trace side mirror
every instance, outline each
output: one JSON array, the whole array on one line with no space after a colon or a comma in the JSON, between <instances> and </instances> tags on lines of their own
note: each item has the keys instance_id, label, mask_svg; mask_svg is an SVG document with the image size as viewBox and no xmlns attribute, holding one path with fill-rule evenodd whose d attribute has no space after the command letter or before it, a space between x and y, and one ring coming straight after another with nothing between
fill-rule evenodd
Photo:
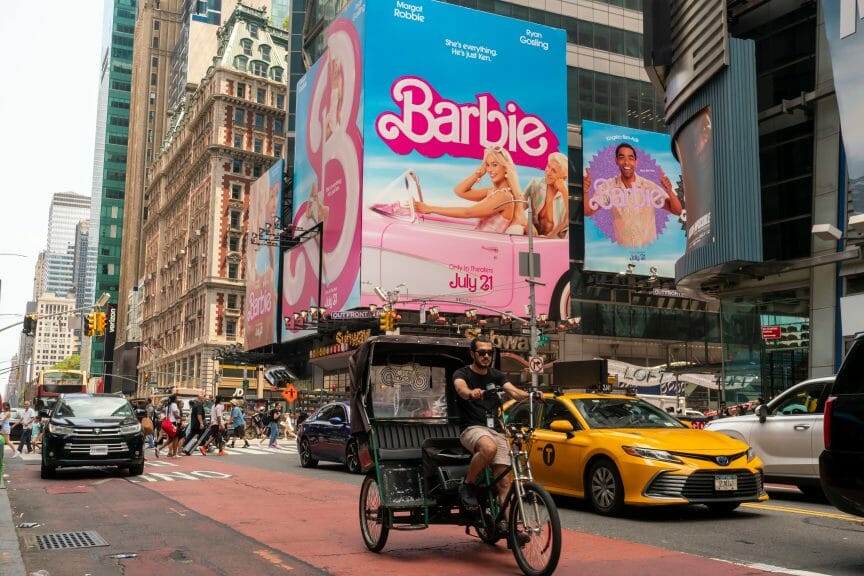
<instances>
[{"instance_id":1,"label":"side mirror","mask_svg":"<svg viewBox=\"0 0 864 576\"><path fill-rule=\"evenodd\" d=\"M564 433L567 435L568 439L573 437L575 433L572 423L566 420L554 420L550 425L550 430L557 432Z\"/></svg>"},{"instance_id":2,"label":"side mirror","mask_svg":"<svg viewBox=\"0 0 864 576\"><path fill-rule=\"evenodd\" d=\"M766 405L759 405L756 409L756 414L761 424L766 421L768 413L768 409Z\"/></svg>"}]
</instances>

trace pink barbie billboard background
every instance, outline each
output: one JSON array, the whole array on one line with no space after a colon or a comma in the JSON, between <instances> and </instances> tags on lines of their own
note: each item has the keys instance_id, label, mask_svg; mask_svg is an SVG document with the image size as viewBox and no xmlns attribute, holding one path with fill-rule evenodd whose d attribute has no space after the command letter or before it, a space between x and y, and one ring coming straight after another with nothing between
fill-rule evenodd
<instances>
[{"instance_id":1,"label":"pink barbie billboard background","mask_svg":"<svg viewBox=\"0 0 864 576\"><path fill-rule=\"evenodd\" d=\"M534 235L534 250L542 258L537 288L538 311L556 318L569 312L569 211L567 146L565 34L560 30L428 0L403 1L352 2L326 31L327 50L298 84L295 162L294 223L300 230L324 222L320 303L332 311L382 304L376 290L400 292L398 308L417 309L424 301L452 311L484 306L523 315L529 300L528 282L519 273L519 256L528 252L528 228ZM319 242L316 238L289 252L283 268L283 316L317 305ZM301 330L285 330L283 340L303 335Z\"/></svg>"},{"instance_id":2,"label":"pink barbie billboard background","mask_svg":"<svg viewBox=\"0 0 864 576\"><path fill-rule=\"evenodd\" d=\"M529 294L527 280L519 275L519 253L527 253L529 226L535 237L534 250L542 256L537 299L539 312L567 313L569 298L569 209L566 133L566 41L564 31L433 1L391 2L367 3L364 93L364 119L363 252L361 274L361 305L381 304L373 289L400 289L400 307L417 308L420 300L439 305L442 310L464 311L466 305L437 304L435 298L511 311L522 316Z\"/></svg>"},{"instance_id":3,"label":"pink barbie billboard background","mask_svg":"<svg viewBox=\"0 0 864 576\"><path fill-rule=\"evenodd\" d=\"M284 161L279 160L260 178L252 184L250 191L246 253L246 296L244 310L244 344L247 351L277 342L277 282L279 270L278 247L268 244L267 226L279 212L282 201L282 177L284 170Z\"/></svg>"}]
</instances>

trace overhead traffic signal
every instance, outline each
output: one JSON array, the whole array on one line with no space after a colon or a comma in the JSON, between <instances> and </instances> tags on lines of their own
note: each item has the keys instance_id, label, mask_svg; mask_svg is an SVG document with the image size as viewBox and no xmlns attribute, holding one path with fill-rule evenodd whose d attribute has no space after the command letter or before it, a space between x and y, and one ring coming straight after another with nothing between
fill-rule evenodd
<instances>
[{"instance_id":1,"label":"overhead traffic signal","mask_svg":"<svg viewBox=\"0 0 864 576\"><path fill-rule=\"evenodd\" d=\"M379 319L379 329L385 332L393 330L392 317L392 312L388 310L385 310L381 312Z\"/></svg>"},{"instance_id":2,"label":"overhead traffic signal","mask_svg":"<svg viewBox=\"0 0 864 576\"><path fill-rule=\"evenodd\" d=\"M84 317L84 334L87 336L93 336L95 332L96 318L96 313L90 313Z\"/></svg>"},{"instance_id":3,"label":"overhead traffic signal","mask_svg":"<svg viewBox=\"0 0 864 576\"><path fill-rule=\"evenodd\" d=\"M105 334L106 326L106 314L103 312L95 312L95 321L94 332L96 336L102 336Z\"/></svg>"},{"instance_id":4,"label":"overhead traffic signal","mask_svg":"<svg viewBox=\"0 0 864 576\"><path fill-rule=\"evenodd\" d=\"M30 315L25 315L23 323L22 332L23 333L28 336L32 336L35 335L37 320L36 316L32 314L28 314Z\"/></svg>"}]
</instances>

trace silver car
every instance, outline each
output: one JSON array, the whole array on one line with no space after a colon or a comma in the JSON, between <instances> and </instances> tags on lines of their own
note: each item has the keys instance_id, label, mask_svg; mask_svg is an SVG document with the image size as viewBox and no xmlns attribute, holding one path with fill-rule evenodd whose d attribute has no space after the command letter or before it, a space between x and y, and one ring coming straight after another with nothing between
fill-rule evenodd
<instances>
[{"instance_id":1,"label":"silver car","mask_svg":"<svg viewBox=\"0 0 864 576\"><path fill-rule=\"evenodd\" d=\"M808 495L822 495L819 477L819 456L824 449L823 426L823 413L829 385L834 380L833 376L804 381L779 394L765 405L757 408L756 414L719 419L706 423L705 429L723 433L748 443L763 462L766 482L792 484Z\"/></svg>"}]
</instances>

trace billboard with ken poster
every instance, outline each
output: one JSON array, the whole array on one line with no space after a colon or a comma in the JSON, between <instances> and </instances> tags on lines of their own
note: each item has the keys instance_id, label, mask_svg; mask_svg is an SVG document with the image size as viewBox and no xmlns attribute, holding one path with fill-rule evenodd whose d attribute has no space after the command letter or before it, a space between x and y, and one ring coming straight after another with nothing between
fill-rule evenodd
<instances>
[{"instance_id":1,"label":"billboard with ken poster","mask_svg":"<svg viewBox=\"0 0 864 576\"><path fill-rule=\"evenodd\" d=\"M251 185L249 193L248 229L246 251L246 296L244 310L244 345L246 350L256 349L276 342L278 322L277 317L277 284L279 269L277 238L268 233L278 215L282 204L282 180L284 169L284 160L279 160L263 175Z\"/></svg>"},{"instance_id":2,"label":"billboard with ken poster","mask_svg":"<svg viewBox=\"0 0 864 576\"><path fill-rule=\"evenodd\" d=\"M583 130L585 241L585 270L674 277L676 260L685 252L686 240L683 226L684 218L683 194L681 190L681 170L671 150L671 141L669 135L584 120Z\"/></svg>"}]
</instances>

